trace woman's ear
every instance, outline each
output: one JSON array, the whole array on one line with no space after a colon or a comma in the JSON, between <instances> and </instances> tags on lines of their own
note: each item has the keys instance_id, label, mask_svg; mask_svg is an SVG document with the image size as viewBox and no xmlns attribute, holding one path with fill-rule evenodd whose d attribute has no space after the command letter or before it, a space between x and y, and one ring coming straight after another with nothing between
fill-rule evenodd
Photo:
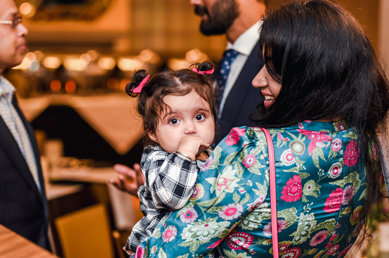
<instances>
[{"instance_id":1,"label":"woman's ear","mask_svg":"<svg viewBox=\"0 0 389 258\"><path fill-rule=\"evenodd\" d=\"M157 143L159 143L155 135L155 134L150 132L149 134L148 132L148 137L153 141Z\"/></svg>"}]
</instances>

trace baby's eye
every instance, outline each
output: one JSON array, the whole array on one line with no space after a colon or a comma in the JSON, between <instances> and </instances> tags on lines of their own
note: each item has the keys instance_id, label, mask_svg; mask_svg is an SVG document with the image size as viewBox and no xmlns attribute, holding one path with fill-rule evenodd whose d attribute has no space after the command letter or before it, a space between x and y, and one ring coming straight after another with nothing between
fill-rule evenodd
<instances>
[{"instance_id":1,"label":"baby's eye","mask_svg":"<svg viewBox=\"0 0 389 258\"><path fill-rule=\"evenodd\" d=\"M178 119L174 118L170 120L169 123L169 124L173 124L173 125L178 123L180 121Z\"/></svg>"},{"instance_id":2,"label":"baby's eye","mask_svg":"<svg viewBox=\"0 0 389 258\"><path fill-rule=\"evenodd\" d=\"M195 119L199 121L201 121L205 119L205 116L201 114L197 114L199 115L196 115Z\"/></svg>"}]
</instances>

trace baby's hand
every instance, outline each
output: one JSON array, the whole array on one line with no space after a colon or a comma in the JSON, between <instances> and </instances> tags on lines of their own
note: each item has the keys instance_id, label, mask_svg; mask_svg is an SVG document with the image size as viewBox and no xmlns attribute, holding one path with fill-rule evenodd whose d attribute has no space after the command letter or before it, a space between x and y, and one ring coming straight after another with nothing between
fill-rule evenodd
<instances>
[{"instance_id":1,"label":"baby's hand","mask_svg":"<svg viewBox=\"0 0 389 258\"><path fill-rule=\"evenodd\" d=\"M182 138L181 140L177 151L181 152L189 156L194 160L195 160L197 155L204 149L208 148L210 144L205 143L200 137L196 136L189 135Z\"/></svg>"}]
</instances>

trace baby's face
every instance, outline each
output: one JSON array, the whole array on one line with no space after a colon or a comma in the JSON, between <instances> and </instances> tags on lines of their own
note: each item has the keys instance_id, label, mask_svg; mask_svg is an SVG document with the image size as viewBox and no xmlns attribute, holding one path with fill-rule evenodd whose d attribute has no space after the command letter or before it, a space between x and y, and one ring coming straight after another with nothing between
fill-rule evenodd
<instances>
[{"instance_id":1,"label":"baby's face","mask_svg":"<svg viewBox=\"0 0 389 258\"><path fill-rule=\"evenodd\" d=\"M158 142L165 151L172 153L178 150L179 143L184 136L191 135L200 137L205 142L211 145L214 139L215 129L215 122L210 109L210 105L194 91L191 91L190 93L184 96L167 95L163 100L170 108L169 112L162 115L162 120L159 121L155 136Z\"/></svg>"}]
</instances>

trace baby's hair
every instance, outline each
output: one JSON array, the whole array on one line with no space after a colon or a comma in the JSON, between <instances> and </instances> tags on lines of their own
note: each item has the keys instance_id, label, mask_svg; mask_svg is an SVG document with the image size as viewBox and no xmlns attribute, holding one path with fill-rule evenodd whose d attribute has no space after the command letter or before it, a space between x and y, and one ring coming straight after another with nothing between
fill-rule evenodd
<instances>
[{"instance_id":1,"label":"baby's hair","mask_svg":"<svg viewBox=\"0 0 389 258\"><path fill-rule=\"evenodd\" d=\"M197 66L198 73L190 69L170 70L161 72L153 76L144 86L141 93L134 93L133 90L139 86L144 81L148 74L147 74L146 70L139 70L134 75L131 83L127 84L126 89L127 94L133 97L139 97L138 102L138 113L142 116L146 140L145 144L154 144L148 137L149 132L155 135L159 120L162 120L161 114L162 114L170 108L163 102L164 97L169 95L184 96L194 91L209 104L212 116L216 121L217 113L217 99L214 87L213 86L213 76L206 73L203 74L198 72L204 71L211 71L214 67L212 63L208 62L205 62L192 65L195 67Z\"/></svg>"}]
</instances>

